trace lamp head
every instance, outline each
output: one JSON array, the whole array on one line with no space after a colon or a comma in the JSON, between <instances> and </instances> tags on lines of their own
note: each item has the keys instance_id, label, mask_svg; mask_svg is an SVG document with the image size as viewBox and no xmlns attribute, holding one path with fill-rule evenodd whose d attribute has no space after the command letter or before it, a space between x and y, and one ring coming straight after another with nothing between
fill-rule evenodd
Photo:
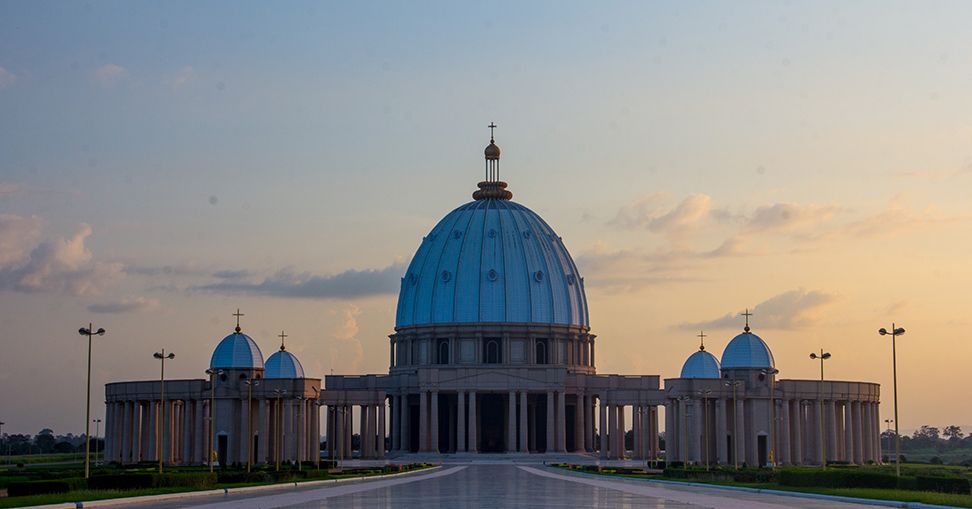
<instances>
[{"instance_id":1,"label":"lamp head","mask_svg":"<svg viewBox=\"0 0 972 509\"><path fill-rule=\"evenodd\" d=\"M902 335L905 333L905 329L899 327L894 330L894 334L897 335Z\"/></svg>"},{"instance_id":2,"label":"lamp head","mask_svg":"<svg viewBox=\"0 0 972 509\"><path fill-rule=\"evenodd\" d=\"M809 356L812 359L817 359L818 357L816 353L810 353Z\"/></svg>"},{"instance_id":3,"label":"lamp head","mask_svg":"<svg viewBox=\"0 0 972 509\"><path fill-rule=\"evenodd\" d=\"M175 357L174 353L170 353L165 357L168 359L173 359Z\"/></svg>"},{"instance_id":4,"label":"lamp head","mask_svg":"<svg viewBox=\"0 0 972 509\"><path fill-rule=\"evenodd\" d=\"M157 352L153 354L153 357L157 359L162 359L163 357L164 356L160 353Z\"/></svg>"},{"instance_id":5,"label":"lamp head","mask_svg":"<svg viewBox=\"0 0 972 509\"><path fill-rule=\"evenodd\" d=\"M831 356L832 355L828 352L827 352L822 355L822 359L829 359Z\"/></svg>"},{"instance_id":6,"label":"lamp head","mask_svg":"<svg viewBox=\"0 0 972 509\"><path fill-rule=\"evenodd\" d=\"M95 333L100 336L101 336L105 335L106 331L104 328L99 328L97 332Z\"/></svg>"},{"instance_id":7,"label":"lamp head","mask_svg":"<svg viewBox=\"0 0 972 509\"><path fill-rule=\"evenodd\" d=\"M878 331L879 334L883 336L888 334L888 331L884 328L880 328Z\"/></svg>"},{"instance_id":8,"label":"lamp head","mask_svg":"<svg viewBox=\"0 0 972 509\"><path fill-rule=\"evenodd\" d=\"M79 334L84 336L85 335L89 335L89 330L83 327L78 330Z\"/></svg>"}]
</instances>

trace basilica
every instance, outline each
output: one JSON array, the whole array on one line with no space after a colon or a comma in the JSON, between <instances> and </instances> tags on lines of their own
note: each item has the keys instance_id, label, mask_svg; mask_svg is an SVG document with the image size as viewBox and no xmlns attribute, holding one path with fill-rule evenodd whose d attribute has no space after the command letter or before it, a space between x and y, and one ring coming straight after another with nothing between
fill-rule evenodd
<instances>
[{"instance_id":1,"label":"basilica","mask_svg":"<svg viewBox=\"0 0 972 509\"><path fill-rule=\"evenodd\" d=\"M375 459L412 454L575 454L607 459L665 460L699 464L782 465L880 462L879 385L870 382L780 379L770 347L749 326L747 311L742 331L730 340L719 359L702 346L685 360L679 376L600 374L596 370L597 339L590 326L584 280L560 236L537 213L514 201L506 183L500 179L500 150L492 136L485 150L485 176L469 202L446 214L422 240L401 280L394 330L388 341L389 373L309 378L284 344L265 361L256 342L238 327L216 346L204 379L120 382L106 385L106 458L120 463L161 460L172 464L304 462L318 458L318 445L325 436L328 457ZM666 448L658 447L663 429Z\"/></svg>"}]
</instances>

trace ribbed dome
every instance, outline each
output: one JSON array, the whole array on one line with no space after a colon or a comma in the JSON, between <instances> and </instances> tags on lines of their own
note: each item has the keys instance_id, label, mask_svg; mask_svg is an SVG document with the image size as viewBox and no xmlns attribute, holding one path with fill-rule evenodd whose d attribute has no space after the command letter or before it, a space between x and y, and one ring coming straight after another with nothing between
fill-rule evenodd
<instances>
[{"instance_id":1,"label":"ribbed dome","mask_svg":"<svg viewBox=\"0 0 972 509\"><path fill-rule=\"evenodd\" d=\"M432 324L493 322L559 324L589 327L587 305L582 278L561 239L536 213L512 201L496 199L481 199L463 205L446 215L423 240L402 279L396 318L396 327Z\"/></svg>"},{"instance_id":2,"label":"ribbed dome","mask_svg":"<svg viewBox=\"0 0 972 509\"><path fill-rule=\"evenodd\" d=\"M708 352L703 350L699 350L692 354L684 363L681 371L680 378L720 378L720 366L715 356Z\"/></svg>"},{"instance_id":3,"label":"ribbed dome","mask_svg":"<svg viewBox=\"0 0 972 509\"><path fill-rule=\"evenodd\" d=\"M260 369L264 368L263 356L258 346L249 336L240 332L234 332L223 339L217 346L213 353L210 364L210 368L217 369Z\"/></svg>"},{"instance_id":4,"label":"ribbed dome","mask_svg":"<svg viewBox=\"0 0 972 509\"><path fill-rule=\"evenodd\" d=\"M747 331L740 334L731 340L723 352L721 363L721 369L745 368L758 369L775 367L775 362L772 353L764 341L757 335Z\"/></svg>"},{"instance_id":5,"label":"ribbed dome","mask_svg":"<svg viewBox=\"0 0 972 509\"><path fill-rule=\"evenodd\" d=\"M285 350L279 350L270 356L265 363L266 369L264 374L264 378L271 379L284 379L305 378L304 371L300 362L294 355Z\"/></svg>"}]
</instances>

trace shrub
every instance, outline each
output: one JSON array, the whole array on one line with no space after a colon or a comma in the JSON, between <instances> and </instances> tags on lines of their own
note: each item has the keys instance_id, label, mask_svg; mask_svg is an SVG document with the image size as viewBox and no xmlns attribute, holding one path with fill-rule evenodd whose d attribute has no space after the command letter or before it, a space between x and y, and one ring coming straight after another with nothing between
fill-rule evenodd
<instances>
[{"instance_id":1,"label":"shrub","mask_svg":"<svg viewBox=\"0 0 972 509\"><path fill-rule=\"evenodd\" d=\"M59 493L67 493L70 489L68 481L46 480L39 480L37 481L20 481L10 483L8 487L8 497L14 497L32 495L37 495Z\"/></svg>"},{"instance_id":2,"label":"shrub","mask_svg":"<svg viewBox=\"0 0 972 509\"><path fill-rule=\"evenodd\" d=\"M933 491L947 493L963 494L968 495L971 491L969 479L954 477L945 477L917 476L916 481L917 489L923 491Z\"/></svg>"},{"instance_id":3,"label":"shrub","mask_svg":"<svg viewBox=\"0 0 972 509\"><path fill-rule=\"evenodd\" d=\"M208 488L216 485L217 476L215 473L203 472L193 472L187 473L153 474L153 487L179 487L202 488Z\"/></svg>"},{"instance_id":4,"label":"shrub","mask_svg":"<svg viewBox=\"0 0 972 509\"><path fill-rule=\"evenodd\" d=\"M149 473L123 473L125 474L102 475L90 477L88 481L89 488L95 490L126 490L152 488L154 483L153 474Z\"/></svg>"}]
</instances>

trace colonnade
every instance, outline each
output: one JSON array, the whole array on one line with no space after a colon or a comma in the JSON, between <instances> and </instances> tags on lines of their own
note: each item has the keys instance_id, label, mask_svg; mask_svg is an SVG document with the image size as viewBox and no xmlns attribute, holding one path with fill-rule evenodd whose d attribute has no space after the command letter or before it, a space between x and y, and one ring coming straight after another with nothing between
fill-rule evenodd
<instances>
[{"instance_id":1,"label":"colonnade","mask_svg":"<svg viewBox=\"0 0 972 509\"><path fill-rule=\"evenodd\" d=\"M599 409L600 413L599 455L603 459L624 459L626 452L625 440L626 430L626 407L631 406L632 455L633 459L642 460L658 459L660 451L659 445L658 411L656 405L640 404L634 404L628 405L621 403L602 402Z\"/></svg>"},{"instance_id":2,"label":"colonnade","mask_svg":"<svg viewBox=\"0 0 972 509\"><path fill-rule=\"evenodd\" d=\"M168 399L163 403L158 399L110 401L106 403L105 432L105 460L126 464L159 460L160 453L164 464L205 464L210 460L208 450L216 454L213 460L223 464L265 463L315 460L319 453L320 425L316 402L312 399L273 398L252 400L253 409L247 399L217 398L214 417L209 399ZM215 429L210 429L210 422L215 422Z\"/></svg>"},{"instance_id":3,"label":"colonnade","mask_svg":"<svg viewBox=\"0 0 972 509\"><path fill-rule=\"evenodd\" d=\"M704 463L765 465L771 462L789 465L820 465L821 461L860 464L881 462L879 403L871 401L823 399L786 398L775 399L771 410L770 400L763 398L714 398L678 397L666 401L666 457L671 461L700 464Z\"/></svg>"},{"instance_id":4,"label":"colonnade","mask_svg":"<svg viewBox=\"0 0 972 509\"><path fill-rule=\"evenodd\" d=\"M352 458L353 413L356 405L359 409L359 450L361 459L379 459L384 458L386 447L386 406L383 400L381 403L351 404L328 404L325 411L326 418L329 459L348 459Z\"/></svg>"}]
</instances>

